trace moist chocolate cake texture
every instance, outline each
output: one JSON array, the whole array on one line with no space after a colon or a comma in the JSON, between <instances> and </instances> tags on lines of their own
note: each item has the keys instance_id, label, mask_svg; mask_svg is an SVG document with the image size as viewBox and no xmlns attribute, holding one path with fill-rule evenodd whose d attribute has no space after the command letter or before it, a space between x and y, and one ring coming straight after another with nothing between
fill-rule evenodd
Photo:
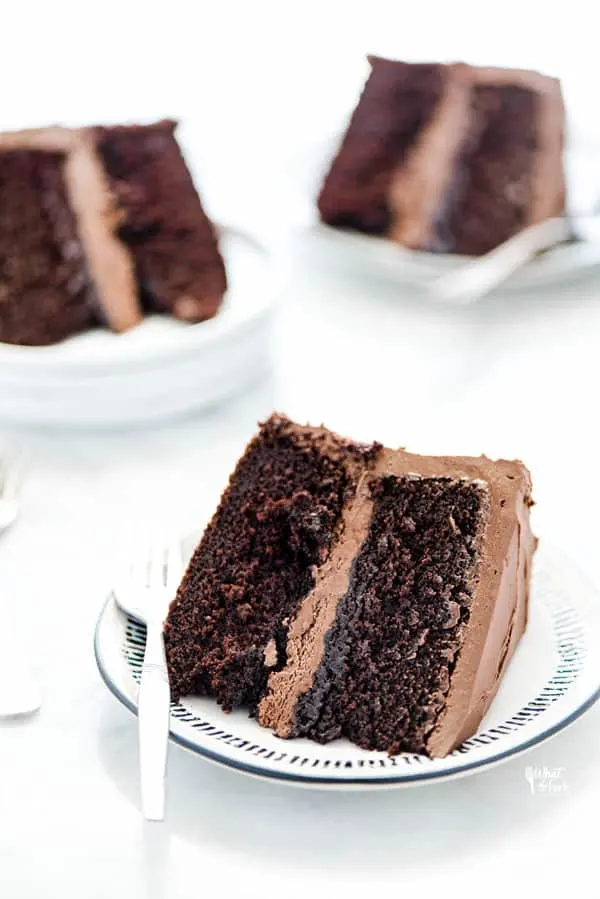
<instances>
[{"instance_id":1,"label":"moist chocolate cake texture","mask_svg":"<svg viewBox=\"0 0 600 899\"><path fill-rule=\"evenodd\" d=\"M370 57L371 73L319 194L318 207L322 220L329 225L387 237L410 248L473 255L484 254L525 227L565 212L565 184L562 160L564 113L560 82L533 71L476 67L460 64L415 64Z\"/></svg>"},{"instance_id":2,"label":"moist chocolate cake texture","mask_svg":"<svg viewBox=\"0 0 600 899\"><path fill-rule=\"evenodd\" d=\"M349 441L325 429L298 425L276 414L264 424L238 464L216 512L192 558L165 624L165 640L173 697L189 694L212 696L226 711L241 706L281 737L304 736L322 742L344 736L366 749L445 755L476 731L526 625L530 567L535 544L529 525L532 484L523 463L465 457L428 457Z\"/></svg>"},{"instance_id":3,"label":"moist chocolate cake texture","mask_svg":"<svg viewBox=\"0 0 600 899\"><path fill-rule=\"evenodd\" d=\"M214 228L205 213L175 137L176 122L162 121L154 124L73 129L53 127L0 134L0 341L28 345L52 344L88 328L104 325L119 333L137 325L146 312L163 312L192 323L215 316L226 289L226 275Z\"/></svg>"},{"instance_id":4,"label":"moist chocolate cake texture","mask_svg":"<svg viewBox=\"0 0 600 899\"><path fill-rule=\"evenodd\" d=\"M64 155L56 152L41 152L30 149L17 149L0 152L0 340L22 344L53 343L96 324L94 293L74 216L67 200L64 173Z\"/></svg>"},{"instance_id":5,"label":"moist chocolate cake texture","mask_svg":"<svg viewBox=\"0 0 600 899\"><path fill-rule=\"evenodd\" d=\"M226 288L225 269L219 253L214 230L204 211L174 135L176 122L163 121L143 128L139 126L98 127L93 130L96 147L108 178L110 191L116 198L120 214L118 235L132 255L143 300L151 311L170 312L178 318L195 322L213 317L217 312Z\"/></svg>"}]
</instances>

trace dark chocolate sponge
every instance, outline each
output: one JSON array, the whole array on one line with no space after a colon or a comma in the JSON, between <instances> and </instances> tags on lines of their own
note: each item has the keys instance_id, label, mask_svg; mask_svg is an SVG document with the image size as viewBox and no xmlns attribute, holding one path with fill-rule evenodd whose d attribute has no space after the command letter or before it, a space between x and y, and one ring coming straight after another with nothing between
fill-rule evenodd
<instances>
[{"instance_id":1,"label":"dark chocolate sponge","mask_svg":"<svg viewBox=\"0 0 600 899\"><path fill-rule=\"evenodd\" d=\"M35 346L52 344L97 324L93 300L94 296L75 222L66 194L63 172L65 157L61 153L15 149L0 152L0 342Z\"/></svg>"},{"instance_id":2,"label":"dark chocolate sponge","mask_svg":"<svg viewBox=\"0 0 600 899\"><path fill-rule=\"evenodd\" d=\"M274 416L265 424L237 466L217 512L196 551L170 611L165 632L167 653L173 696L187 694L214 695L226 710L245 703L253 708L264 691L269 671L284 663L287 627L301 600L313 587L316 568L326 559L345 500L354 487L354 460L367 451L341 441L328 451L282 417Z\"/></svg>"},{"instance_id":3,"label":"dark chocolate sponge","mask_svg":"<svg viewBox=\"0 0 600 899\"><path fill-rule=\"evenodd\" d=\"M472 598L472 571L477 559L477 544L485 519L482 492L476 485L439 479L385 477L373 486L375 503L370 529L354 564L348 591L338 606L335 624L327 636L325 656L314 687L299 699L293 731L325 742L343 735L366 749L425 752L427 738L444 706L456 655L460 648Z\"/></svg>"},{"instance_id":4,"label":"dark chocolate sponge","mask_svg":"<svg viewBox=\"0 0 600 899\"><path fill-rule=\"evenodd\" d=\"M217 238L212 225L205 213L174 135L175 122L163 121L153 125L94 128L96 144L121 212L118 233L133 255L143 300L148 310L169 312L182 319L194 322L210 318L216 314L227 286L224 264L218 250Z\"/></svg>"}]
</instances>

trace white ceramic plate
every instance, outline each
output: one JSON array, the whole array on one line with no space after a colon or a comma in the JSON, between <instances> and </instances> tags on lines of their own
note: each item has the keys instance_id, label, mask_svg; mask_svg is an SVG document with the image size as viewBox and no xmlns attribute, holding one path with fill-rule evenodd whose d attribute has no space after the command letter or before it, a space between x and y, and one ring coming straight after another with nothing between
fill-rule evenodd
<instances>
[{"instance_id":1,"label":"white ceramic plate","mask_svg":"<svg viewBox=\"0 0 600 899\"><path fill-rule=\"evenodd\" d=\"M149 317L135 329L119 336L106 330L92 331L49 347L22 347L0 343L0 418L11 422L79 426L118 426L151 421L214 405L264 375L268 366L268 336L276 292L267 251L249 235L225 226L220 231L220 244L227 270L229 286L221 309L214 319L195 325L188 325L164 316Z\"/></svg>"},{"instance_id":2,"label":"white ceramic plate","mask_svg":"<svg viewBox=\"0 0 600 899\"><path fill-rule=\"evenodd\" d=\"M338 229L322 224L316 224L307 234L310 239L319 243L336 265L350 267L373 279L393 280L400 284L423 289L423 296L430 298L425 289L433 278L453 271L469 262L469 257L411 251L384 238ZM512 275L502 284L501 289L514 291L525 290L568 283L600 266L600 217L597 228L585 241L564 244L546 252L528 263Z\"/></svg>"},{"instance_id":3,"label":"white ceramic plate","mask_svg":"<svg viewBox=\"0 0 600 899\"><path fill-rule=\"evenodd\" d=\"M209 760L252 775L311 787L358 788L411 785L463 776L501 762L544 741L571 724L597 700L600 694L600 598L571 566L543 545L536 558L529 625L505 676L498 693L478 733L445 759L432 760L420 755L404 754L391 758L382 753L363 751L344 739L322 746L302 738L284 742L249 718L244 711L224 714L212 699L186 698L171 707L171 737L175 742ZM136 712L137 690L145 640L145 629L122 613L111 596L102 610L95 633L95 656L101 674L110 691L131 711ZM194 541L188 540L185 549L189 555Z\"/></svg>"}]
</instances>

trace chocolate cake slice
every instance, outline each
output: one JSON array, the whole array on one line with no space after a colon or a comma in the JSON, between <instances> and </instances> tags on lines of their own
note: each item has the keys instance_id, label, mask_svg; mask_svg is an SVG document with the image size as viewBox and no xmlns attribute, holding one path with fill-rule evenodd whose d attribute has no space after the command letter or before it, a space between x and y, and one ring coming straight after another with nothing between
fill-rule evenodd
<instances>
[{"instance_id":1,"label":"chocolate cake slice","mask_svg":"<svg viewBox=\"0 0 600 899\"><path fill-rule=\"evenodd\" d=\"M0 342L36 345L52 344L91 327L104 325L119 333L141 323L145 311L168 313L188 322L198 322L216 315L226 289L225 270L212 225L206 216L174 136L175 122L160 122L153 125L72 129L57 126L0 134Z\"/></svg>"},{"instance_id":2,"label":"chocolate cake slice","mask_svg":"<svg viewBox=\"0 0 600 899\"><path fill-rule=\"evenodd\" d=\"M530 477L522 463L475 458L434 458L353 443L322 428L301 427L278 415L266 422L238 464L219 507L191 561L166 621L165 638L173 696L193 693L215 697L225 710L245 705L261 724L285 738L303 736L323 742L344 736L366 749L445 755L476 731L526 625L530 568L535 545L529 526Z\"/></svg>"},{"instance_id":3,"label":"chocolate cake slice","mask_svg":"<svg viewBox=\"0 0 600 899\"><path fill-rule=\"evenodd\" d=\"M321 219L329 225L381 235L411 248L474 255L484 254L525 227L565 212L565 185L562 159L564 112L560 82L532 71L475 67L462 64L412 64L370 57L371 73L317 200Z\"/></svg>"}]
</instances>

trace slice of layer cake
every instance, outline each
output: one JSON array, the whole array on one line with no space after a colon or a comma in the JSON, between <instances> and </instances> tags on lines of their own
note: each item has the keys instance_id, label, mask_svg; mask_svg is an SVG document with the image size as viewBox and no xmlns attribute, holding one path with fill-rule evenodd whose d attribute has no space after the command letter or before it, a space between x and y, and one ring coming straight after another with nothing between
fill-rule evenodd
<instances>
[{"instance_id":1,"label":"slice of layer cake","mask_svg":"<svg viewBox=\"0 0 600 899\"><path fill-rule=\"evenodd\" d=\"M370 57L371 73L322 188L317 204L322 220L329 225L383 235L410 248L473 255L484 254L525 227L565 212L565 185L562 159L564 114L560 82L532 71L474 67L463 64L412 64Z\"/></svg>"},{"instance_id":2,"label":"slice of layer cake","mask_svg":"<svg viewBox=\"0 0 600 899\"><path fill-rule=\"evenodd\" d=\"M0 134L0 342L35 345L51 344L99 324L121 333L140 323L145 310L166 313L193 323L216 315L226 289L225 271L212 224L206 216L174 136L175 122L161 122L147 126L77 129L55 127Z\"/></svg>"},{"instance_id":3,"label":"slice of layer cake","mask_svg":"<svg viewBox=\"0 0 600 899\"><path fill-rule=\"evenodd\" d=\"M305 736L323 742L343 735L364 748L444 755L476 731L526 624L530 566L535 543L529 527L530 477L521 462L492 461L486 458L434 458L353 443L322 428L302 427L278 415L266 422L238 464L217 511L193 557L167 618L165 636L173 696L192 694L213 696L225 710L246 705L262 725L285 737Z\"/></svg>"}]
</instances>

